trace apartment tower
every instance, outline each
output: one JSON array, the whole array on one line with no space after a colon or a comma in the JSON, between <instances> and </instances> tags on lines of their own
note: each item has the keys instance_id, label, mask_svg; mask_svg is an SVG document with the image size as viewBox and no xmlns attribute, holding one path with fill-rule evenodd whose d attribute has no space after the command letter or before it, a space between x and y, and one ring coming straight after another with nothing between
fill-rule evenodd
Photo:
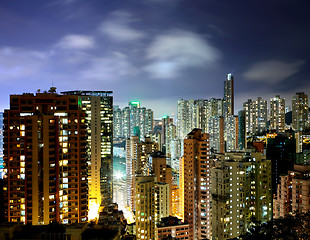
<instances>
[{"instance_id":1,"label":"apartment tower","mask_svg":"<svg viewBox=\"0 0 310 240\"><path fill-rule=\"evenodd\" d=\"M234 115L234 78L232 74L230 73L226 75L226 80L224 83L224 110L224 116Z\"/></svg>"},{"instance_id":2,"label":"apartment tower","mask_svg":"<svg viewBox=\"0 0 310 240\"><path fill-rule=\"evenodd\" d=\"M5 168L4 187L5 215L8 222L22 222L26 224L48 224L55 221L65 224L87 222L87 196L88 192L87 183L86 131L85 114L80 107L79 96L68 96L56 94L56 88L51 88L49 92L32 94L10 95L10 110L5 110L4 117L4 164Z\"/></svg>"},{"instance_id":3,"label":"apartment tower","mask_svg":"<svg viewBox=\"0 0 310 240\"><path fill-rule=\"evenodd\" d=\"M66 95L74 95L78 96L80 107L86 112L87 126L87 140L88 146L87 155L89 159L88 179L89 193L89 209L95 213L98 212L99 205L108 205L112 203L113 195L112 188L113 172L113 100L112 91L66 91L68 92L61 92Z\"/></svg>"},{"instance_id":4,"label":"apartment tower","mask_svg":"<svg viewBox=\"0 0 310 240\"><path fill-rule=\"evenodd\" d=\"M285 99L280 97L278 94L275 98L271 98L270 101L270 124L269 129L276 130L277 133L284 132L285 132Z\"/></svg>"},{"instance_id":5,"label":"apartment tower","mask_svg":"<svg viewBox=\"0 0 310 240\"><path fill-rule=\"evenodd\" d=\"M307 96L304 92L300 92L295 95L294 94L292 101L292 124L293 130L297 131L301 131L305 130L308 126L309 103L308 102L308 94Z\"/></svg>"},{"instance_id":6,"label":"apartment tower","mask_svg":"<svg viewBox=\"0 0 310 240\"><path fill-rule=\"evenodd\" d=\"M184 171L182 174L182 178L184 178L184 183L180 184L184 186L184 195L182 194L184 198L184 220L189 223L189 239L205 239L211 237L211 225L210 202L210 181L209 142L209 138L208 134L202 133L201 129L194 129L187 135L187 139L184 139L184 152L182 164L184 167Z\"/></svg>"}]
</instances>

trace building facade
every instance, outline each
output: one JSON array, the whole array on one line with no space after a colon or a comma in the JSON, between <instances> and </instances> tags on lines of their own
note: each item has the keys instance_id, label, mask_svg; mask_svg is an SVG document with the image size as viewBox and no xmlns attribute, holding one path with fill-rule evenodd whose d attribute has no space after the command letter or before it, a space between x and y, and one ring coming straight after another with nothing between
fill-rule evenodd
<instances>
[{"instance_id":1,"label":"building facade","mask_svg":"<svg viewBox=\"0 0 310 240\"><path fill-rule=\"evenodd\" d=\"M275 98L271 98L270 101L270 124L269 129L274 130L276 130L277 133L285 132L285 99L280 97L278 94Z\"/></svg>"},{"instance_id":2,"label":"building facade","mask_svg":"<svg viewBox=\"0 0 310 240\"><path fill-rule=\"evenodd\" d=\"M4 165L5 169L4 184L5 215L8 222L21 222L34 225L45 224L55 221L67 224L83 222L87 222L87 203L88 197L87 178L86 125L85 121L86 116L80 105L78 96L57 95L54 87L47 93L10 95L10 110L5 110L4 117Z\"/></svg>"},{"instance_id":3,"label":"building facade","mask_svg":"<svg viewBox=\"0 0 310 240\"><path fill-rule=\"evenodd\" d=\"M86 114L87 134L87 141L88 145L87 154L89 161L88 175L89 197L89 207L90 213L95 215L99 208L99 205L108 205L112 203L113 197L113 188L112 184L113 180L113 100L112 91L66 91L68 92L61 92L66 95L74 95L78 96L80 106Z\"/></svg>"},{"instance_id":4,"label":"building facade","mask_svg":"<svg viewBox=\"0 0 310 240\"><path fill-rule=\"evenodd\" d=\"M184 187L183 201L184 205L184 220L189 223L189 239L205 239L211 237L211 224L210 201L210 170L209 151L210 153L209 144L209 138L208 134L202 133L201 129L194 129L187 135L187 139L184 139L184 150L183 161L184 161L182 177L184 179L184 183L182 183L182 187Z\"/></svg>"},{"instance_id":5,"label":"building facade","mask_svg":"<svg viewBox=\"0 0 310 240\"><path fill-rule=\"evenodd\" d=\"M271 179L271 162L262 158L261 153L253 153L249 154L243 153L227 153L217 156L220 162L219 165L211 170L211 182L212 186L211 190L212 196L212 239L230 239L235 238L242 234L246 233L255 221L264 222L271 220L272 216L272 202Z\"/></svg>"},{"instance_id":6,"label":"building facade","mask_svg":"<svg viewBox=\"0 0 310 240\"><path fill-rule=\"evenodd\" d=\"M295 94L292 99L292 126L293 130L298 131L302 131L308 128L309 122L308 120L309 116L308 117L309 112L309 108L308 95L307 96L304 92L300 92Z\"/></svg>"}]
</instances>

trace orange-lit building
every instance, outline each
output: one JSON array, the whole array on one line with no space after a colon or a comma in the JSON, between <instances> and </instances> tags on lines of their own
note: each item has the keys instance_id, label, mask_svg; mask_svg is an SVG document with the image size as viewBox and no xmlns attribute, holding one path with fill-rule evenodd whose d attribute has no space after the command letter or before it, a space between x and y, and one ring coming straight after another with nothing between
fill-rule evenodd
<instances>
[{"instance_id":1,"label":"orange-lit building","mask_svg":"<svg viewBox=\"0 0 310 240\"><path fill-rule=\"evenodd\" d=\"M189 239L204 239L211 238L211 226L210 203L210 179L209 138L208 134L202 133L201 129L194 128L187 136L187 139L184 139L184 169L183 173L184 181L184 219L189 225Z\"/></svg>"},{"instance_id":2,"label":"orange-lit building","mask_svg":"<svg viewBox=\"0 0 310 240\"><path fill-rule=\"evenodd\" d=\"M87 172L86 149L86 135L85 114L79 106L78 96L57 95L54 87L47 93L43 93L15 95L10 95L10 109L4 112L4 149L5 181L4 188L5 216L9 222L22 222L28 224L48 224L53 221L64 223L78 223L87 221Z\"/></svg>"},{"instance_id":3,"label":"orange-lit building","mask_svg":"<svg viewBox=\"0 0 310 240\"><path fill-rule=\"evenodd\" d=\"M310 193L310 165L294 165L294 171L289 171L287 175L280 176L280 182L277 189L277 194L273 202L274 208L273 210L274 214L274 218L284 217L288 214L293 214L297 212L302 213L307 213L310 209L309 195Z\"/></svg>"}]
</instances>

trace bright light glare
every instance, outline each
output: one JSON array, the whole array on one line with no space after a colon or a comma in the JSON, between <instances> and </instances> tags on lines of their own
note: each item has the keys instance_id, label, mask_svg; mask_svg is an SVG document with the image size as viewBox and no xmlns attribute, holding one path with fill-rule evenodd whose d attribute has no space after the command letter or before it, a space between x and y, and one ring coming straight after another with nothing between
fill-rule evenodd
<instances>
[{"instance_id":1,"label":"bright light glare","mask_svg":"<svg viewBox=\"0 0 310 240\"><path fill-rule=\"evenodd\" d=\"M98 219L99 217L99 204L97 204L93 202L90 201L89 204L88 219L89 221Z\"/></svg>"},{"instance_id":2,"label":"bright light glare","mask_svg":"<svg viewBox=\"0 0 310 240\"><path fill-rule=\"evenodd\" d=\"M117 172L114 176L116 180L120 180L121 179L126 176L124 175L126 174L120 173L122 172Z\"/></svg>"}]
</instances>

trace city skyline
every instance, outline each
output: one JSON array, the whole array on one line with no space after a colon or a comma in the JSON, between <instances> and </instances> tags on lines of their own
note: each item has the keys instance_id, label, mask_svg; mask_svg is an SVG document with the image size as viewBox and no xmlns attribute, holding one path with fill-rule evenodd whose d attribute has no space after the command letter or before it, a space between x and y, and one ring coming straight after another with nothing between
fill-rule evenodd
<instances>
[{"instance_id":1,"label":"city skyline","mask_svg":"<svg viewBox=\"0 0 310 240\"><path fill-rule=\"evenodd\" d=\"M180 0L165 1L161 0L131 1L89 1L71 0L48 3L33 0L26 3L15 1L3 1L0 5L0 29L3 35L0 39L0 77L2 84L0 91L0 111L9 108L9 95L27 92L34 92L38 89L47 90L53 85L57 87L58 92L73 90L110 90L114 92L115 105L126 106L130 100L140 100L142 105L152 109L156 118L174 113L176 118L177 99L199 99L222 98L226 73L234 74L235 94L235 114L242 108L242 104L249 98L255 99L261 97L268 101L277 95L286 98L286 105L291 105L292 96L297 92L310 93L309 76L309 44L310 36L307 30L310 20L307 11L308 2L300 1L298 5L285 1L278 3L246 3L226 1L219 3L215 1L196 1L194 5L188 1Z\"/></svg>"}]
</instances>

